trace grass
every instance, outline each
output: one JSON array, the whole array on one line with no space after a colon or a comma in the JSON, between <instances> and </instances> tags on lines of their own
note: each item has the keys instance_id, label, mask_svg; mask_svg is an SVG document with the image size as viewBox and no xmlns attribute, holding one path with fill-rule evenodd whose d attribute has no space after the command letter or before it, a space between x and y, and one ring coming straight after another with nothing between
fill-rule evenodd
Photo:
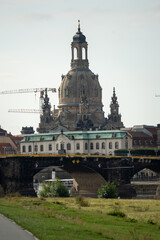
<instances>
[{"instance_id":1,"label":"grass","mask_svg":"<svg viewBox=\"0 0 160 240\"><path fill-rule=\"evenodd\" d=\"M27 198L16 196L18 197L6 197L0 200L0 212L34 234L38 238L41 240L68 240L72 239L77 240L130 240L160 240L160 200L124 200L118 199L114 200L104 199L81 199L79 204L76 198L47 198L49 199L41 198ZM85 207L81 202L87 202ZM117 214L108 215L109 212ZM123 215L123 217L119 217L119 214Z\"/></svg>"}]
</instances>

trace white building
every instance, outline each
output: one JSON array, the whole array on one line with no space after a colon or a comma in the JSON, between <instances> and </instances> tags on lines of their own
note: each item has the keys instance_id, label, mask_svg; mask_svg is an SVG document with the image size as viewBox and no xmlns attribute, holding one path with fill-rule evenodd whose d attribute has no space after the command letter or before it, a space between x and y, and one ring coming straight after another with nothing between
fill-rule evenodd
<instances>
[{"instance_id":1,"label":"white building","mask_svg":"<svg viewBox=\"0 0 160 240\"><path fill-rule=\"evenodd\" d=\"M20 144L21 154L70 154L68 155L76 154L95 155L93 154L106 155L114 155L114 151L118 149L132 149L132 141L131 136L129 136L127 132L119 130L104 130L102 131L76 131L62 132L64 131L51 133L33 134L29 134L24 137Z\"/></svg>"}]
</instances>

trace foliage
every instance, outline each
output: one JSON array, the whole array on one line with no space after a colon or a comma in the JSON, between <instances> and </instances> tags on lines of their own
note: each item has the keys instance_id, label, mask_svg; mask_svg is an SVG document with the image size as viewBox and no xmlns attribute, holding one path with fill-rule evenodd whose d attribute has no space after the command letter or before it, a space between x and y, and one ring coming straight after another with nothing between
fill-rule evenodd
<instances>
[{"instance_id":1,"label":"foliage","mask_svg":"<svg viewBox=\"0 0 160 240\"><path fill-rule=\"evenodd\" d=\"M137 219L133 218L129 218L128 217L127 222L136 223L137 223Z\"/></svg>"},{"instance_id":2,"label":"foliage","mask_svg":"<svg viewBox=\"0 0 160 240\"><path fill-rule=\"evenodd\" d=\"M131 155L136 156L156 156L156 153L154 149L134 149L130 151Z\"/></svg>"},{"instance_id":3,"label":"foliage","mask_svg":"<svg viewBox=\"0 0 160 240\"><path fill-rule=\"evenodd\" d=\"M104 185L102 185L100 189L99 189L97 194L98 198L116 198L118 197L118 193L116 185L112 182L108 182Z\"/></svg>"},{"instance_id":4,"label":"foliage","mask_svg":"<svg viewBox=\"0 0 160 240\"><path fill-rule=\"evenodd\" d=\"M133 156L160 156L160 150L153 149L149 149L143 148L145 149L134 149L130 150L130 154ZM129 150L125 149L119 149L114 151L115 156L127 156L129 152Z\"/></svg>"},{"instance_id":5,"label":"foliage","mask_svg":"<svg viewBox=\"0 0 160 240\"><path fill-rule=\"evenodd\" d=\"M127 156L129 152L127 149L117 149L119 150L115 150L114 153L115 156Z\"/></svg>"},{"instance_id":6,"label":"foliage","mask_svg":"<svg viewBox=\"0 0 160 240\"><path fill-rule=\"evenodd\" d=\"M120 217L122 217L122 218L126 216L126 214L121 211L112 211L108 213L108 215Z\"/></svg>"},{"instance_id":7,"label":"foliage","mask_svg":"<svg viewBox=\"0 0 160 240\"><path fill-rule=\"evenodd\" d=\"M148 219L147 223L154 225L156 224L156 221L155 223L153 219Z\"/></svg>"},{"instance_id":8,"label":"foliage","mask_svg":"<svg viewBox=\"0 0 160 240\"><path fill-rule=\"evenodd\" d=\"M81 206L84 207L88 207L89 206L89 202L82 196L77 196L76 199L76 203Z\"/></svg>"},{"instance_id":9,"label":"foliage","mask_svg":"<svg viewBox=\"0 0 160 240\"><path fill-rule=\"evenodd\" d=\"M66 186L61 182L57 179L56 180L53 184L52 182L44 183L43 181L42 185L42 189L39 193L39 196L42 197L69 197L69 192Z\"/></svg>"}]
</instances>

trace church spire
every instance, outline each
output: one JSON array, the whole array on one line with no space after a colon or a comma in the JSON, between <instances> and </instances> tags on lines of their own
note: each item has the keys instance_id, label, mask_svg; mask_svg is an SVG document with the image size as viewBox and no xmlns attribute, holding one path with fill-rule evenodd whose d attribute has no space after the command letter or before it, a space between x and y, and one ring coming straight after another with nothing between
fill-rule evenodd
<instances>
[{"instance_id":1,"label":"church spire","mask_svg":"<svg viewBox=\"0 0 160 240\"><path fill-rule=\"evenodd\" d=\"M80 20L78 20L78 31L80 31Z\"/></svg>"},{"instance_id":2,"label":"church spire","mask_svg":"<svg viewBox=\"0 0 160 240\"><path fill-rule=\"evenodd\" d=\"M113 125L111 126L116 129L116 128L118 129L122 127L123 127L123 123L121 121L121 114L119 114L119 105L117 99L116 93L115 90L115 86L113 89L113 96L111 98L110 111L110 115L109 113L108 118L109 122Z\"/></svg>"},{"instance_id":3,"label":"church spire","mask_svg":"<svg viewBox=\"0 0 160 240\"><path fill-rule=\"evenodd\" d=\"M112 104L117 104L118 106L117 97L115 91L115 86L113 89L113 95L111 99L112 99L111 105Z\"/></svg>"}]
</instances>

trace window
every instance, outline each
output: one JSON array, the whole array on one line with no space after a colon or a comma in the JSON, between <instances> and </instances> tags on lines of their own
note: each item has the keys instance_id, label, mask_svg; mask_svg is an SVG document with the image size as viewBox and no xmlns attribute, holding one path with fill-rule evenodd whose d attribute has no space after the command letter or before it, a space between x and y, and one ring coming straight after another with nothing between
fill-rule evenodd
<instances>
[{"instance_id":1,"label":"window","mask_svg":"<svg viewBox=\"0 0 160 240\"><path fill-rule=\"evenodd\" d=\"M150 144L153 145L153 141L151 139Z\"/></svg>"},{"instance_id":2,"label":"window","mask_svg":"<svg viewBox=\"0 0 160 240\"><path fill-rule=\"evenodd\" d=\"M36 144L34 147L34 151L37 152L38 150L38 146Z\"/></svg>"},{"instance_id":3,"label":"window","mask_svg":"<svg viewBox=\"0 0 160 240\"><path fill-rule=\"evenodd\" d=\"M44 146L42 145L40 145L40 151L42 152L44 150Z\"/></svg>"},{"instance_id":4,"label":"window","mask_svg":"<svg viewBox=\"0 0 160 240\"><path fill-rule=\"evenodd\" d=\"M145 140L145 145L149 145L149 141Z\"/></svg>"},{"instance_id":5,"label":"window","mask_svg":"<svg viewBox=\"0 0 160 240\"><path fill-rule=\"evenodd\" d=\"M64 150L64 144L62 142L60 145L61 150Z\"/></svg>"},{"instance_id":6,"label":"window","mask_svg":"<svg viewBox=\"0 0 160 240\"><path fill-rule=\"evenodd\" d=\"M22 152L26 152L26 146L22 146Z\"/></svg>"},{"instance_id":7,"label":"window","mask_svg":"<svg viewBox=\"0 0 160 240\"><path fill-rule=\"evenodd\" d=\"M85 150L89 149L88 148L88 143L85 143Z\"/></svg>"},{"instance_id":8,"label":"window","mask_svg":"<svg viewBox=\"0 0 160 240\"><path fill-rule=\"evenodd\" d=\"M65 90L65 97L68 97L69 95L69 91L68 86Z\"/></svg>"},{"instance_id":9,"label":"window","mask_svg":"<svg viewBox=\"0 0 160 240\"><path fill-rule=\"evenodd\" d=\"M102 149L105 149L105 142L102 142Z\"/></svg>"},{"instance_id":10,"label":"window","mask_svg":"<svg viewBox=\"0 0 160 240\"><path fill-rule=\"evenodd\" d=\"M86 58L86 50L83 46L82 51L82 59L85 60Z\"/></svg>"},{"instance_id":11,"label":"window","mask_svg":"<svg viewBox=\"0 0 160 240\"><path fill-rule=\"evenodd\" d=\"M138 145L138 140L134 140L134 145Z\"/></svg>"},{"instance_id":12,"label":"window","mask_svg":"<svg viewBox=\"0 0 160 240\"><path fill-rule=\"evenodd\" d=\"M80 148L80 144L78 142L76 145L76 149L79 150Z\"/></svg>"},{"instance_id":13,"label":"window","mask_svg":"<svg viewBox=\"0 0 160 240\"><path fill-rule=\"evenodd\" d=\"M97 141L96 145L96 149L99 149L99 143Z\"/></svg>"},{"instance_id":14,"label":"window","mask_svg":"<svg viewBox=\"0 0 160 240\"><path fill-rule=\"evenodd\" d=\"M56 150L58 150L58 144L56 144Z\"/></svg>"},{"instance_id":15,"label":"window","mask_svg":"<svg viewBox=\"0 0 160 240\"><path fill-rule=\"evenodd\" d=\"M90 149L93 150L94 146L93 148L93 143L90 143Z\"/></svg>"},{"instance_id":16,"label":"window","mask_svg":"<svg viewBox=\"0 0 160 240\"><path fill-rule=\"evenodd\" d=\"M32 152L32 148L30 144L28 147L28 152Z\"/></svg>"},{"instance_id":17,"label":"window","mask_svg":"<svg viewBox=\"0 0 160 240\"><path fill-rule=\"evenodd\" d=\"M69 143L67 143L67 150L71 150L71 144Z\"/></svg>"},{"instance_id":18,"label":"window","mask_svg":"<svg viewBox=\"0 0 160 240\"><path fill-rule=\"evenodd\" d=\"M109 142L109 149L112 149L112 142Z\"/></svg>"},{"instance_id":19,"label":"window","mask_svg":"<svg viewBox=\"0 0 160 240\"><path fill-rule=\"evenodd\" d=\"M48 146L48 150L51 151L52 151L52 144L49 144Z\"/></svg>"},{"instance_id":20,"label":"window","mask_svg":"<svg viewBox=\"0 0 160 240\"><path fill-rule=\"evenodd\" d=\"M119 143L117 142L115 142L115 149L119 149Z\"/></svg>"},{"instance_id":21,"label":"window","mask_svg":"<svg viewBox=\"0 0 160 240\"><path fill-rule=\"evenodd\" d=\"M75 61L78 57L77 58L78 54L77 48L74 48L74 57L73 57Z\"/></svg>"},{"instance_id":22,"label":"window","mask_svg":"<svg viewBox=\"0 0 160 240\"><path fill-rule=\"evenodd\" d=\"M125 144L125 148L128 149L128 141L126 141Z\"/></svg>"}]
</instances>

